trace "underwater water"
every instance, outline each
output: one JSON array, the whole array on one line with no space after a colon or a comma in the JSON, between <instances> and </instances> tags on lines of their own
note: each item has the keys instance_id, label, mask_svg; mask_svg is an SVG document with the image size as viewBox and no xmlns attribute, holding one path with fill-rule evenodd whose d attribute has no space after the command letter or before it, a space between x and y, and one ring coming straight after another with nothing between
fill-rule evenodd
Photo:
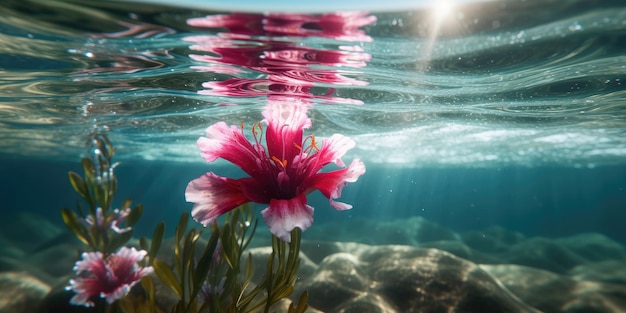
<instances>
[{"instance_id":1,"label":"underwater water","mask_svg":"<svg viewBox=\"0 0 626 313\"><path fill-rule=\"evenodd\" d=\"M222 159L207 165L195 143L208 126L221 121L247 128L262 120L264 107L271 101L297 102L308 106L312 126L304 132L323 139L339 132L357 143L343 158L347 165L354 157L363 160L367 173L344 188L339 200L353 205L353 210L335 211L320 192L309 194L309 204L315 208L315 223L303 233L304 252L312 262L300 285L309 290L313 312L438 312L456 305L446 302L439 307L432 304L443 299L457 299L456 312L626 312L626 49L626 6L620 1L478 1L402 3L402 7L354 6L352 11L262 12L255 5L241 11L194 6L99 1L5 1L0 6L0 213L0 289L9 290L9 273L27 273L37 279L40 289L28 299L37 304L57 287L67 285L79 245L68 248L60 208L74 208L79 198L66 178L69 170L82 173L80 159L89 153L88 140L93 133L106 133L116 149L118 189L115 207L127 196L146 207L135 234L148 236L161 220L170 234L180 214L193 208L184 200L187 183L210 170L227 177L244 177L242 170ZM454 273L465 273L471 264L498 281L497 288L428 297L410 283L394 285L375 276L373 251L385 250L388 245L403 245L438 256L441 250L472 263L448 269ZM330 251L354 255L352 280L331 279L321 287L315 283L325 280L321 268L332 273L337 258ZM427 266L417 252L394 250L399 274ZM17 301L13 307L0 300L0 312L27 312ZM270 236L262 220L257 231L262 239ZM353 287L354 279L370 285ZM353 241L363 246L343 245Z\"/></svg>"}]
</instances>

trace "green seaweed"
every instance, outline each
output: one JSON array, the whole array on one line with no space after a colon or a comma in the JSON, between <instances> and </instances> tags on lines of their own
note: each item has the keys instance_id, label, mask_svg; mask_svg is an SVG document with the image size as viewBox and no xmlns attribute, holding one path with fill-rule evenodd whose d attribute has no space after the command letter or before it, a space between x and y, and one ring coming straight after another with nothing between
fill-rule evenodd
<instances>
[{"instance_id":1,"label":"green seaweed","mask_svg":"<svg viewBox=\"0 0 626 313\"><path fill-rule=\"evenodd\" d=\"M261 309L265 312L270 312L271 307L280 300L289 296L293 291L299 265L299 253L301 237L301 229L295 228L291 233L291 240L289 244L281 240L275 236L272 236L272 252L268 257L264 281L258 285L239 301L236 309L229 312L256 312ZM293 312L304 312L308 306L306 303L308 295L304 294L300 297L299 304L295 307L291 305Z\"/></svg>"},{"instance_id":2,"label":"green seaweed","mask_svg":"<svg viewBox=\"0 0 626 313\"><path fill-rule=\"evenodd\" d=\"M84 172L83 177L72 171L68 172L68 176L71 186L87 205L87 213L78 202L76 212L63 208L61 212L62 218L67 226L77 237L81 241L88 246L90 251L99 251L105 254L110 254L125 244L132 238L133 232L132 228L139 220L144 210L143 205L139 204L133 207L131 199L126 199L121 205L119 210L112 209L112 204L117 186L117 180L114 171L118 164L113 162L112 158L115 154L115 150L105 133L96 133L89 136L90 150L89 156L82 158L81 163ZM126 227L125 231L119 233L107 226L117 219L119 214L125 214L126 210L130 210L123 221Z\"/></svg>"},{"instance_id":3,"label":"green seaweed","mask_svg":"<svg viewBox=\"0 0 626 313\"><path fill-rule=\"evenodd\" d=\"M154 283L152 277L148 276L142 278L141 282L141 286L144 292L145 293L131 293L122 298L118 302L120 311L126 313L164 313L164 311L156 305L156 295ZM115 308L115 305L110 307Z\"/></svg>"},{"instance_id":4,"label":"green seaweed","mask_svg":"<svg viewBox=\"0 0 626 313\"><path fill-rule=\"evenodd\" d=\"M162 222L156 226L151 239L143 237L139 239L139 247L148 253L142 262L142 266L152 266L155 275L143 277L140 284L113 305L107 305L101 298L96 302L100 312L151 313L171 312L175 313L270 312L273 305L292 294L300 261L299 256L301 237L301 229L295 228L291 233L291 242L287 243L272 235L272 252L268 257L263 280L259 282L252 282L254 267L251 252L245 253L257 229L258 221L250 204L245 204L225 214L223 218L204 229L188 229L189 213L182 214L174 231L173 256L165 256L174 260L170 264L157 256L162 249L166 223ZM86 211L79 201L75 211L65 208L61 210L62 219L69 229L92 251L99 251L106 255L127 244L133 235L133 227L143 215L144 207L140 204L133 206L131 199L124 199L119 210L111 209L117 186L117 179L114 172L117 164L111 161L116 152L105 134L97 133L90 136L90 156L82 159L83 176L71 171L67 174L71 185L86 204ZM171 309L157 306L157 289L154 281L156 277L179 298L177 302ZM290 304L288 312L303 313L307 308L308 295L305 291L296 302ZM111 224L116 220L124 223L124 231L116 231Z\"/></svg>"},{"instance_id":5,"label":"green seaweed","mask_svg":"<svg viewBox=\"0 0 626 313\"><path fill-rule=\"evenodd\" d=\"M299 250L301 238L301 231L298 227L291 232L291 242L288 244L274 236L272 238L272 252L268 258L264 280L256 285L252 281L254 268L250 252L246 255L245 262L243 256L255 232L258 223L249 205L243 205L225 215L223 224L217 223L210 225L211 233L199 259L196 255L202 232L194 229L186 230L188 218L186 214L182 215L174 234L174 261L171 265L159 259L155 260L153 264L156 276L177 295L179 301L170 311L176 313L233 312L247 313L256 312L270 312L272 306L284 298L290 296L293 291L299 265ZM301 313L307 309L308 294L304 293L299 298L297 305L291 304L288 312Z\"/></svg>"}]
</instances>

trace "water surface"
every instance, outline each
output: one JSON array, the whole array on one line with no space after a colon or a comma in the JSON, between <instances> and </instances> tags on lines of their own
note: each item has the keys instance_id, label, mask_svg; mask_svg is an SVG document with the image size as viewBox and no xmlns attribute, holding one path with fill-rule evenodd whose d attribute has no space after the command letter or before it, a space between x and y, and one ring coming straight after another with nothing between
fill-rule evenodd
<instances>
[{"instance_id":1,"label":"water surface","mask_svg":"<svg viewBox=\"0 0 626 313\"><path fill-rule=\"evenodd\" d=\"M256 32L233 38L225 26L200 27L190 25L187 20L232 13L124 3L6 1L0 9L1 51L0 55L1 133L0 152L4 156L69 160L83 153L85 137L92 131L107 131L119 148L121 158L200 163L194 142L208 125L220 120L239 125L259 121L269 85L249 83L271 79L272 74L248 64L237 64L220 57L219 52L198 50L199 39L216 47L218 38L225 49L258 48L250 58L263 59L269 52L284 51L285 46L316 53L336 53L347 55L341 62L312 61L306 69L342 76L342 81L309 80L308 90L303 92L314 105L312 133L323 137L339 131L356 139L358 148L351 151L371 164L394 164L404 167L479 167L556 165L574 167L623 164L626 154L624 102L626 9L617 2L588 3L584 1L552 2L497 1L459 4L443 15L431 7L399 12L356 12L370 21L355 23L352 15L345 22L357 36L328 35L311 25L302 25L307 34ZM243 95L221 94L203 83L244 80ZM211 62L194 56L212 57Z\"/></svg>"}]
</instances>

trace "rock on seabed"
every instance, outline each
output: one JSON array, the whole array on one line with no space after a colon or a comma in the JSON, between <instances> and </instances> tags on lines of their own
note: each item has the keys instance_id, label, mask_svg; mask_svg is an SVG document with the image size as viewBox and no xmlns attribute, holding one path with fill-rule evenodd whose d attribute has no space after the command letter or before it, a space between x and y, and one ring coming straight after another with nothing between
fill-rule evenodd
<instances>
[{"instance_id":1,"label":"rock on seabed","mask_svg":"<svg viewBox=\"0 0 626 313\"><path fill-rule=\"evenodd\" d=\"M317 265L317 269L309 277L303 277L296 286L296 295L305 290L309 291L309 303L313 308L326 312L388 312L480 312L484 313L497 312L539 312L519 299L500 284L498 280L475 264L441 250L397 245L375 246L350 243L343 244L335 243L343 251L328 255Z\"/></svg>"},{"instance_id":2,"label":"rock on seabed","mask_svg":"<svg viewBox=\"0 0 626 313\"><path fill-rule=\"evenodd\" d=\"M330 312L348 313L443 312L467 313L514 312L577 313L626 313L626 250L623 245L601 234L590 233L561 238L529 237L497 227L460 234L416 216L405 220L386 221L355 221L354 225L319 225L306 231L301 248L301 264L293 298L297 299L305 289L309 294L309 313ZM49 227L44 228L45 235L30 237L27 244L22 244L20 237L0 226L0 313L29 312L87 312L86 308L69 305L72 294L64 289L72 274L72 267L84 246L62 228ZM250 249L257 269L253 280L260 281L271 247L266 246L271 238L258 231L253 243L257 248ZM38 232L37 223L23 223L23 232ZM167 250L172 240L165 240L161 257L165 260L173 254ZM274 308L277 312L284 312L290 301L283 301ZM159 291L158 299L168 299L167 292ZM159 301L165 308L172 302ZM348 242L337 242L338 237Z\"/></svg>"},{"instance_id":3,"label":"rock on seabed","mask_svg":"<svg viewBox=\"0 0 626 313\"><path fill-rule=\"evenodd\" d=\"M25 272L0 272L0 312L5 313L16 313L37 312L40 302L50 290L49 286L30 274Z\"/></svg>"}]
</instances>

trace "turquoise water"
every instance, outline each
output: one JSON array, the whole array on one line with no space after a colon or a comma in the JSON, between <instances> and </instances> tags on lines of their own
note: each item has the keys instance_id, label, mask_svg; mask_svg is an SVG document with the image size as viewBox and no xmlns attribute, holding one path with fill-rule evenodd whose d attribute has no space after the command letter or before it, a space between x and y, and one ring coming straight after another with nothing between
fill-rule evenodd
<instances>
[{"instance_id":1,"label":"turquoise water","mask_svg":"<svg viewBox=\"0 0 626 313\"><path fill-rule=\"evenodd\" d=\"M206 166L194 142L208 125L220 121L251 124L262 119L261 112L268 99L281 93L310 101L313 126L308 132L323 137L337 132L352 137L358 145L346 156L362 158L372 173L344 192L352 202L362 202L359 215L390 218L419 214L440 214L459 227L469 219L453 215L488 217L488 224L511 223L519 216L502 209L509 194L515 195L517 210L529 213L526 223L510 226L526 230L532 219L551 210L564 215L582 194L589 200L576 211L605 215L601 220L618 220L625 203L623 170L626 148L623 78L626 72L624 43L626 9L614 3L584 6L577 2L535 4L514 2L461 3L442 14L441 8L431 7L399 12L358 12L343 15L343 29L324 32L322 24L304 24L298 29L259 30L259 13L244 15L241 29L230 30L225 25L191 26L212 12L152 5L52 2L28 4L11 0L2 6L2 93L0 155L12 163L43 164L47 162L77 163L86 152L86 137L94 131L106 131L118 150L117 160L140 165L122 166L120 176L138 166L176 172L176 168L198 168L197 173L214 169L227 173L234 170L225 161ZM168 201L174 212L185 206L181 190L196 173L184 178L167 178L178 186ZM478 194L484 204L470 207L471 199L447 204L447 187L466 198ZM360 186L379 199L376 206L361 198ZM296 90L288 90L281 75L299 79ZM582 228L600 230L606 225L592 223ZM138 181L146 190L159 181ZM220 82L232 82L229 90L216 88ZM63 180L65 175L45 175L51 179ZM626 239L615 229L610 234ZM6 194L7 203L17 202Z\"/></svg>"},{"instance_id":2,"label":"turquoise water","mask_svg":"<svg viewBox=\"0 0 626 313\"><path fill-rule=\"evenodd\" d=\"M373 164L392 164L404 167L474 167L554 165L570 167L586 167L621 164L626 154L623 106L624 52L624 9L608 1L601 5L582 5L587 2L521 3L513 1L460 6L436 22L430 10L371 14L377 21L361 26L362 38L346 40L315 36L282 37L277 40L316 50L332 51L350 54L347 64L310 64L326 71L335 71L352 80L337 84L313 82L312 94L318 95L313 115L315 121L311 133L325 137L337 131L355 138L358 147L350 152ZM219 36L223 28L190 27L185 20L205 16L208 12L162 7L109 4L101 8L94 4L50 3L31 5L9 0L2 8L2 85L3 105L0 115L3 156L69 160L84 152L84 135L94 130L110 130L110 136L121 149L120 158L199 163L194 141L208 125L220 119L234 124L258 122L266 94L236 98L220 95L198 95L204 81L224 81L233 77L250 79L268 76L254 68L231 64L221 64L238 74L207 72L196 67L211 65L189 57L203 53L191 48L190 36ZM266 87L252 85L243 87L255 91ZM344 99L343 104L328 98Z\"/></svg>"},{"instance_id":3,"label":"turquoise water","mask_svg":"<svg viewBox=\"0 0 626 313\"><path fill-rule=\"evenodd\" d=\"M311 133L321 137L338 132L355 139L357 146L346 155L363 159L369 168L392 168L391 173L425 170L483 169L501 180L485 191L485 198L498 198L502 192L495 187L510 185L510 173L517 173L522 181L543 181L559 174L541 176L542 168L573 171L573 176L598 168L615 168L619 174L626 158L626 147L623 80L626 72L624 43L626 9L615 2L591 5L573 1L536 4L511 1L459 4L446 11L429 7L399 12L361 12L344 17L344 30L325 33L312 24L302 26L300 34L284 30L259 32L253 21L243 35L219 25L211 27L193 26L186 20L203 18L212 12L152 5L51 2L31 4L11 0L2 6L1 22L3 41L1 60L2 93L0 154L3 158L44 162L77 162L86 151L86 136L95 131L106 131L118 149L117 161L206 168L194 143L208 125L222 120L235 125L258 122L268 97L283 93L313 102ZM437 175L412 175L405 179L364 178L362 185L382 180L380 198L402 199L402 193L389 193L395 183L403 189L441 189ZM580 178L558 183L556 187L602 190L603 175L581 174ZM301 78L297 91L287 90L279 75ZM205 85L235 80L227 93ZM553 202L555 207L567 207L570 192ZM370 209L364 211L393 217L396 211ZM623 194L623 185L618 184L608 193ZM306 78L296 66L303 66L312 75ZM606 196L594 191L589 197L601 200ZM229 169L229 164L218 162L211 167ZM472 181L470 173L457 181ZM295 59L287 53L300 52ZM208 42L213 50L202 48ZM620 210L609 205L607 211Z\"/></svg>"},{"instance_id":4,"label":"turquoise water","mask_svg":"<svg viewBox=\"0 0 626 313\"><path fill-rule=\"evenodd\" d=\"M412 241L389 232L385 223L401 224L420 217L445 229L475 250L481 247L470 238L492 236L497 228L529 239L556 240L594 233L621 247L626 243L626 63L626 6L619 1L465 1L449 7L399 2L400 6L337 14L330 21L319 18L334 12L299 13L253 12L212 11L198 7L87 1L5 1L0 6L0 214L6 222L23 213L33 214L61 227L60 208L74 206L78 198L67 181L67 170L81 171L79 160L87 153L87 137L94 132L106 132L117 149L118 201L128 197L147 206L137 233L149 235L158 221L174 221L192 205L184 201L186 183L210 170L225 176L242 176L238 169L224 161L205 164L195 143L208 126L221 120L234 125L258 123L265 103L284 96L308 103L313 127L305 132L323 138L339 132L355 140L356 145L343 160L361 158L368 173L344 188L341 200L354 205L351 211L336 212L318 192L309 199L315 210L315 224L303 235L304 240L353 241L369 244L416 244ZM626 255L605 251L597 260L625 261ZM623 289L626 274L618 271L616 280ZM0 232L0 242L8 246L10 236ZM592 312L618 312L626 306L619 302L616 309ZM546 312L574 312L544 308ZM11 268L0 262L0 272ZM517 260L524 266L537 265Z\"/></svg>"}]
</instances>

